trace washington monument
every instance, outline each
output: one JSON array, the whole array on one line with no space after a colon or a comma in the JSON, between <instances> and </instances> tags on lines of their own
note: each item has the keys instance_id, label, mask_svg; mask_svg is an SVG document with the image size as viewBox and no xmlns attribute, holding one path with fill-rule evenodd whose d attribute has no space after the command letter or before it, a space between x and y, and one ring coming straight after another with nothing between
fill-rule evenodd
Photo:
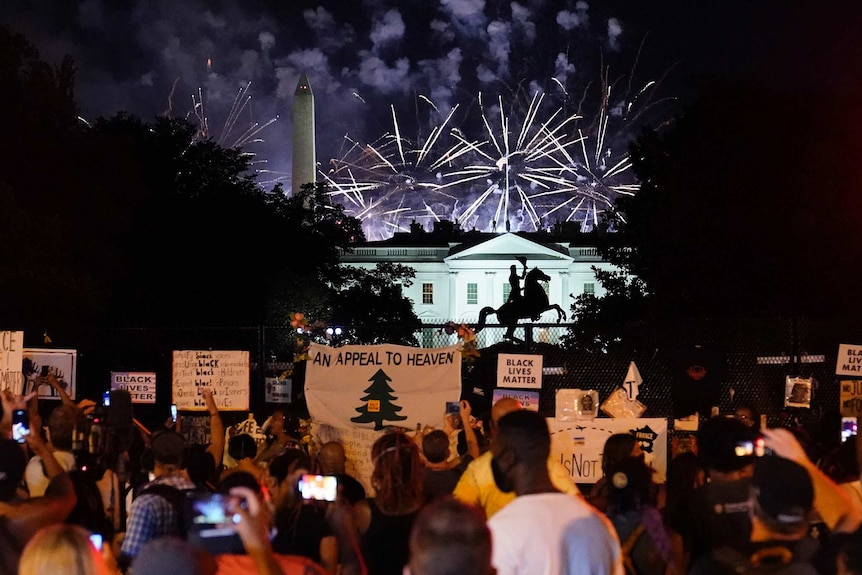
<instances>
[{"instance_id":1,"label":"washington monument","mask_svg":"<svg viewBox=\"0 0 862 575\"><path fill-rule=\"evenodd\" d=\"M314 101L314 96L305 73L302 73L298 82L293 103L292 152L291 195L297 193L304 184L316 182L315 124Z\"/></svg>"}]
</instances>

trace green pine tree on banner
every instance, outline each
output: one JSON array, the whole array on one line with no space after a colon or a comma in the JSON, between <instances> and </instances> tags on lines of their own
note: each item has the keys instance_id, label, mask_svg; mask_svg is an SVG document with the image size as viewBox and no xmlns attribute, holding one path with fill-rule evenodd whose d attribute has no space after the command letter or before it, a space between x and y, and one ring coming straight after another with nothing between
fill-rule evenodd
<instances>
[{"instance_id":1,"label":"green pine tree on banner","mask_svg":"<svg viewBox=\"0 0 862 575\"><path fill-rule=\"evenodd\" d=\"M383 429L383 420L394 421L402 421L408 417L396 414L404 408L391 402L398 398L392 395L393 389L387 384L391 379L382 369L378 370L369 380L373 384L363 391L368 394L360 399L366 403L362 406L355 409L360 415L350 419L356 423L375 423L375 430Z\"/></svg>"}]
</instances>

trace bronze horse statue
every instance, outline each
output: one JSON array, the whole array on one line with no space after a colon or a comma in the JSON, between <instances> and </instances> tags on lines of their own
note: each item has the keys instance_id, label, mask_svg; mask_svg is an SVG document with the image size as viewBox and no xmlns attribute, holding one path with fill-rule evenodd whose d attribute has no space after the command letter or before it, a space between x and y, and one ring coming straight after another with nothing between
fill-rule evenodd
<instances>
[{"instance_id":1,"label":"bronze horse statue","mask_svg":"<svg viewBox=\"0 0 862 575\"><path fill-rule=\"evenodd\" d=\"M534 268L526 274L524 285L523 296L505 303L496 309L490 306L486 306L480 310L478 323L474 329L475 333L480 331L486 326L486 318L490 315L496 315L499 323L508 327L503 338L520 343L524 342L515 336L514 332L520 319L531 319L536 322L543 312L552 309L558 311L557 323L566 318L566 314L558 304L550 304L547 294L539 282L544 281L550 281L550 277L538 268Z\"/></svg>"}]
</instances>

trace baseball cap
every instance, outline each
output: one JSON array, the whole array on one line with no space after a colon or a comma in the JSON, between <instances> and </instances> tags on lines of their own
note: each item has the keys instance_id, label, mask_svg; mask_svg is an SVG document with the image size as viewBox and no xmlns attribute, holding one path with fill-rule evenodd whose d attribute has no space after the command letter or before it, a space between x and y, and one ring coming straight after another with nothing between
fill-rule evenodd
<instances>
[{"instance_id":1,"label":"baseball cap","mask_svg":"<svg viewBox=\"0 0 862 575\"><path fill-rule=\"evenodd\" d=\"M812 480L807 470L793 461L773 455L755 458L752 486L759 508L772 519L782 525L793 526L807 521L813 506L814 492Z\"/></svg>"}]
</instances>

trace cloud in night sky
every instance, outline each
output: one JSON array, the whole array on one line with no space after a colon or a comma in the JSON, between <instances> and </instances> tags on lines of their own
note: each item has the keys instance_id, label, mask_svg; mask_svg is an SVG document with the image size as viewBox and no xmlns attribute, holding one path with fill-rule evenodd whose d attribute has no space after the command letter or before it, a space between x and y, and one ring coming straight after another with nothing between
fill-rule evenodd
<instances>
[{"instance_id":1,"label":"cloud in night sky","mask_svg":"<svg viewBox=\"0 0 862 575\"><path fill-rule=\"evenodd\" d=\"M599 14L585 1L522 0L518 1L448 0L401 2L381 0L347 3L332 0L318 3L227 0L216 4L199 0L140 0L120 4L103 0L33 2L8 0L3 20L32 40L47 61L58 62L67 53L74 57L78 67L77 97L85 117L109 116L123 109L149 119L170 109L174 115L190 115L193 96L200 90L212 125L220 125L240 90L250 82L252 100L237 123L244 126L278 116L280 120L260 135L265 141L252 148L275 171L290 173L290 108L299 74L307 72L316 98L320 163L337 154L345 134L371 141L391 127L390 105L415 121L414 131L433 120L416 114L419 95L429 98L443 116L457 103L469 110L479 89L508 96L522 86L526 90L560 91L553 78L573 93L579 93L595 78L602 54L635 47L641 40L626 33L623 20L614 14Z\"/></svg>"}]
</instances>

